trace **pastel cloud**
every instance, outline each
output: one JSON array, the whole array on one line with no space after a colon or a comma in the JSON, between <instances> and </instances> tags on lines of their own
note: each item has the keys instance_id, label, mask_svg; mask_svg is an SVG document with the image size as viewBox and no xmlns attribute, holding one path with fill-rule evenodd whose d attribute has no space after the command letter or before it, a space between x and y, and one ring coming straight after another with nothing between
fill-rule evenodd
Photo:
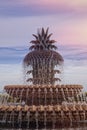
<instances>
[{"instance_id":1,"label":"pastel cloud","mask_svg":"<svg viewBox=\"0 0 87 130\"><path fill-rule=\"evenodd\" d=\"M75 45L76 44L77 45L81 45L82 46L87 45L87 28L86 27L87 19L83 20L77 19L79 20L74 20L70 19L72 20L67 21L63 23L62 23L60 27L56 27L55 33L56 32L55 36L57 40L58 42L59 40L59 42L64 44L65 43Z\"/></svg>"},{"instance_id":2,"label":"pastel cloud","mask_svg":"<svg viewBox=\"0 0 87 130\"><path fill-rule=\"evenodd\" d=\"M38 1L30 0L19 0L16 2L20 2L18 3L25 5L23 4L27 5L31 4L35 5L33 4L38 5L42 5L40 6L44 5L42 6L46 5L45 6L47 5L47 7L51 7L49 6L53 7L53 5L56 6L66 6L67 5L71 7L84 7L87 3L87 1L85 0L81 1L83 0L75 0L77 1L73 0L75 1L65 0L57 1L59 0L49 0L51 1L43 0L36 0Z\"/></svg>"},{"instance_id":3,"label":"pastel cloud","mask_svg":"<svg viewBox=\"0 0 87 130\"><path fill-rule=\"evenodd\" d=\"M26 44L27 45L29 40L31 40L32 36L31 34L35 32L38 27L50 27L54 35L53 34L54 39L58 41L61 44L87 45L87 30L86 26L87 22L87 0L72 0L74 1L66 0L49 0L51 1L43 0L14 0L16 1L8 0L2 0L4 1L0 1L0 17L4 16L4 18L1 18L0 21L0 42L1 46L11 45L9 46L16 45L22 45ZM9 17L8 19L6 18Z\"/></svg>"},{"instance_id":4,"label":"pastel cloud","mask_svg":"<svg viewBox=\"0 0 87 130\"><path fill-rule=\"evenodd\" d=\"M21 46L23 47L0 47L0 64L5 64L3 63L7 64L11 63L10 64L22 63L24 56L29 52L28 47L27 47ZM58 45L59 50L58 48L59 54L60 52L63 56L65 60L70 60L79 61L81 62L86 61L86 64L87 64L86 58L87 60L87 50L84 48L77 47L73 46L65 45Z\"/></svg>"},{"instance_id":5,"label":"pastel cloud","mask_svg":"<svg viewBox=\"0 0 87 130\"><path fill-rule=\"evenodd\" d=\"M8 15L13 16L11 15L18 16L24 16L35 15L39 15L43 14L42 15L52 14L56 13L54 14L70 14L79 15L83 15L87 16L87 1L85 0L75 0L77 1L63 0L60 1L56 0L49 0L51 1L43 0L36 0L38 1L30 0L14 0L16 1L8 0L4 0L0 2L0 15L5 15L6 17L6 15L10 16Z\"/></svg>"}]
</instances>

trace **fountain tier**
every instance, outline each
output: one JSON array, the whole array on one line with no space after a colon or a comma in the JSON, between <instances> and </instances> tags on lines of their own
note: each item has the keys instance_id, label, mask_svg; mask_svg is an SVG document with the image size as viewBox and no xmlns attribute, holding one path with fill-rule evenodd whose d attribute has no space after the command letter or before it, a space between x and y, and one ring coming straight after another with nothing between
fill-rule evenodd
<instances>
[{"instance_id":1,"label":"fountain tier","mask_svg":"<svg viewBox=\"0 0 87 130\"><path fill-rule=\"evenodd\" d=\"M26 104L31 105L53 105L60 104L64 101L69 101L70 98L76 98L78 94L82 93L81 92L81 89L84 88L80 85L54 85L56 86L48 85L29 85L31 86L27 85L8 85L10 86L5 86L5 89L7 93L11 96L15 98L15 97L20 99L21 101L25 101Z\"/></svg>"},{"instance_id":2,"label":"fountain tier","mask_svg":"<svg viewBox=\"0 0 87 130\"><path fill-rule=\"evenodd\" d=\"M56 127L62 125L62 126L66 125L71 126L69 125L78 122L85 122L83 121L87 120L87 104L85 103L64 103L61 105L49 105L43 106L44 105L34 106L36 105L28 106L27 105L23 106L18 105L18 106L13 105L7 106L0 106L0 124L2 125L4 123L8 125L8 126L19 127L26 127L28 128L33 125L32 124L37 128L41 127L45 125L47 126L45 127L49 127L49 123L51 128Z\"/></svg>"}]
</instances>

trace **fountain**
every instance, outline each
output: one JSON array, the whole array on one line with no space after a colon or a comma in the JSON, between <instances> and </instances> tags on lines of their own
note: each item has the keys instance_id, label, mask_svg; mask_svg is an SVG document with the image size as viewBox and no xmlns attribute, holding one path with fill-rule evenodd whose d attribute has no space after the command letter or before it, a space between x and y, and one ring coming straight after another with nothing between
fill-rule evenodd
<instances>
[{"instance_id":1,"label":"fountain","mask_svg":"<svg viewBox=\"0 0 87 130\"><path fill-rule=\"evenodd\" d=\"M8 99L8 101L5 103L2 102L6 102L1 98L0 99L1 100L0 107L0 125L3 127L27 128L32 128L32 127L37 129L42 128L52 128L54 129L58 127L71 126L72 124L76 125L80 122L85 122L87 119L87 108L86 97L83 96L83 93L81 96L82 88L84 88L80 85L65 85L61 84L61 80L59 75L61 75L63 63L64 62L63 57L57 52L53 50L58 48L53 44L57 41L53 40L49 40L52 34L48 34L49 27L46 31L42 28L42 29L38 31L37 35L33 34L33 36L36 38L30 42L32 45L29 49L31 50L30 51L25 57L23 61L24 73L24 81L25 85L8 85L4 87L5 90L10 97L12 97L13 101L12 102L8 102L10 98L6 98Z\"/></svg>"}]
</instances>

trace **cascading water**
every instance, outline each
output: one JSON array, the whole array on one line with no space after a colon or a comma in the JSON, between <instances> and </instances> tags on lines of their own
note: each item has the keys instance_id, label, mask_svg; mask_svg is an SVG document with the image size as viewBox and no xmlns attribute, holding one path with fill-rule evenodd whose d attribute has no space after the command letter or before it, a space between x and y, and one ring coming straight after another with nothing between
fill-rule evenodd
<instances>
[{"instance_id":1,"label":"cascading water","mask_svg":"<svg viewBox=\"0 0 87 130\"><path fill-rule=\"evenodd\" d=\"M46 125L47 121L47 116L46 118L47 114L46 109L44 112L44 126L45 130L46 130L46 126L47 124Z\"/></svg>"},{"instance_id":2,"label":"cascading water","mask_svg":"<svg viewBox=\"0 0 87 130\"><path fill-rule=\"evenodd\" d=\"M55 129L56 119L56 115L54 109L53 111L52 115L53 113L52 125L52 129L54 130Z\"/></svg>"},{"instance_id":3,"label":"cascading water","mask_svg":"<svg viewBox=\"0 0 87 130\"><path fill-rule=\"evenodd\" d=\"M44 105L47 105L47 89L45 87L44 92L45 95L43 96L45 96Z\"/></svg>"},{"instance_id":4,"label":"cascading water","mask_svg":"<svg viewBox=\"0 0 87 130\"><path fill-rule=\"evenodd\" d=\"M24 89L22 89L20 95L20 102L21 104L22 100Z\"/></svg>"},{"instance_id":5,"label":"cascading water","mask_svg":"<svg viewBox=\"0 0 87 130\"><path fill-rule=\"evenodd\" d=\"M21 128L22 122L22 111L21 110L19 111L18 120L19 128Z\"/></svg>"},{"instance_id":6,"label":"cascading water","mask_svg":"<svg viewBox=\"0 0 87 130\"><path fill-rule=\"evenodd\" d=\"M26 102L27 104L27 100L29 95L29 87L26 93Z\"/></svg>"},{"instance_id":7,"label":"cascading water","mask_svg":"<svg viewBox=\"0 0 87 130\"><path fill-rule=\"evenodd\" d=\"M38 111L36 111L35 115L36 125L36 129L38 130L38 126L39 128L38 123Z\"/></svg>"},{"instance_id":8,"label":"cascading water","mask_svg":"<svg viewBox=\"0 0 87 130\"><path fill-rule=\"evenodd\" d=\"M35 92L35 89L33 87L32 94L32 106L34 103L34 98L35 94L34 96Z\"/></svg>"},{"instance_id":9,"label":"cascading water","mask_svg":"<svg viewBox=\"0 0 87 130\"><path fill-rule=\"evenodd\" d=\"M53 91L51 87L50 90L51 100L50 98L51 103L49 104L53 105Z\"/></svg>"},{"instance_id":10,"label":"cascading water","mask_svg":"<svg viewBox=\"0 0 87 130\"><path fill-rule=\"evenodd\" d=\"M41 89L39 87L38 92L39 102L39 106L41 103L41 98L40 100L41 96Z\"/></svg>"},{"instance_id":11,"label":"cascading water","mask_svg":"<svg viewBox=\"0 0 87 130\"><path fill-rule=\"evenodd\" d=\"M63 96L63 100L66 101L65 95L63 89L61 89L62 94Z\"/></svg>"},{"instance_id":12,"label":"cascading water","mask_svg":"<svg viewBox=\"0 0 87 130\"><path fill-rule=\"evenodd\" d=\"M27 113L26 118L27 116L27 128L30 128L30 111L28 109Z\"/></svg>"},{"instance_id":13,"label":"cascading water","mask_svg":"<svg viewBox=\"0 0 87 130\"><path fill-rule=\"evenodd\" d=\"M10 115L9 123L13 124L12 125L13 128L14 126L14 111L12 111Z\"/></svg>"},{"instance_id":14,"label":"cascading water","mask_svg":"<svg viewBox=\"0 0 87 130\"><path fill-rule=\"evenodd\" d=\"M58 96L58 88L56 88L56 93L57 105L59 103Z\"/></svg>"}]
</instances>

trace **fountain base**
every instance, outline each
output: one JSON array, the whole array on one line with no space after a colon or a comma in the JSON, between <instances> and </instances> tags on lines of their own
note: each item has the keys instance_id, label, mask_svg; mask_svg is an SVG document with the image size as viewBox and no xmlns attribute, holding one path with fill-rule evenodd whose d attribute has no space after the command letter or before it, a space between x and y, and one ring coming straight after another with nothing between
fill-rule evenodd
<instances>
[{"instance_id":1,"label":"fountain base","mask_svg":"<svg viewBox=\"0 0 87 130\"><path fill-rule=\"evenodd\" d=\"M47 85L42 86L38 85L34 86L35 85L26 86L28 85L8 85L10 86L5 86L5 89L8 94L14 98L19 98L20 101L17 105L17 102L10 104L12 103L2 104L0 107L0 125L1 127L18 128L37 128L35 129L44 128L56 128L74 126L78 126L76 125L81 124L83 125L87 119L87 103L82 101L82 99L83 98L77 96L80 94L83 87L80 85L57 85L53 86L51 85L47 86ZM24 101L26 102L24 103L20 103Z\"/></svg>"},{"instance_id":2,"label":"fountain base","mask_svg":"<svg viewBox=\"0 0 87 130\"><path fill-rule=\"evenodd\" d=\"M87 104L85 103L67 103L65 102L61 105L56 105L50 106L52 105L42 106L26 106L28 105L23 106L17 105L19 106L7 106L5 105L0 107L0 126L5 127L3 126L7 127L23 128L46 128L54 128L63 126L65 127L73 125L81 124L85 124L85 122L87 119Z\"/></svg>"}]
</instances>

